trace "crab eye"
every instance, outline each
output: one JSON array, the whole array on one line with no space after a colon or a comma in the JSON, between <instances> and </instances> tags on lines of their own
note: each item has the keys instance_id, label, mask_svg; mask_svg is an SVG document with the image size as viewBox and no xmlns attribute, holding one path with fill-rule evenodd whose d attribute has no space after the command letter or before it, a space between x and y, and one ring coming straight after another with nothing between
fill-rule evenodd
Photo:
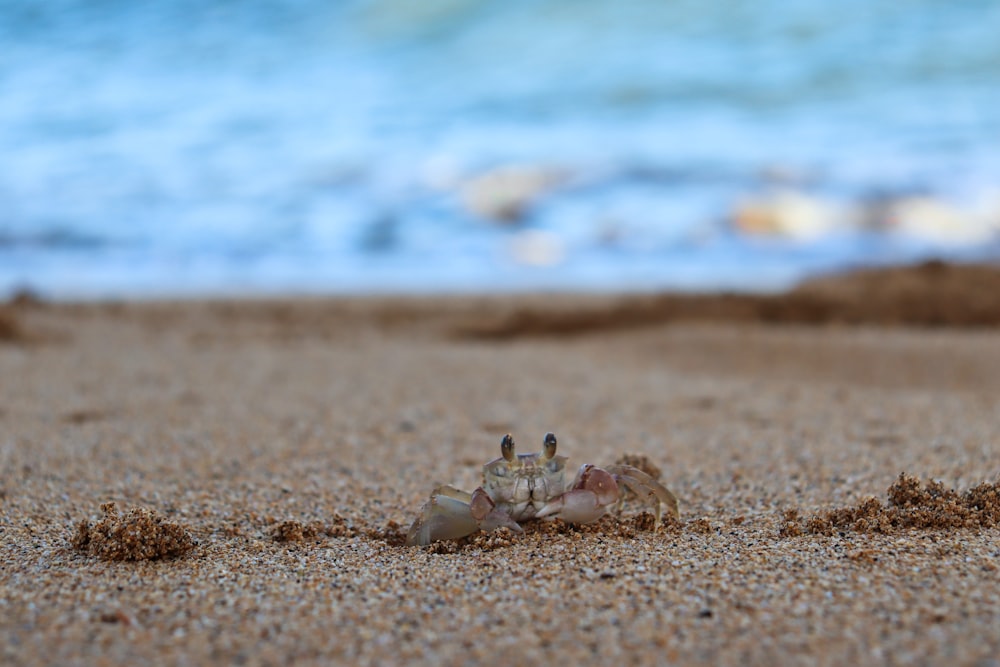
<instances>
[{"instance_id":1,"label":"crab eye","mask_svg":"<svg viewBox=\"0 0 1000 667\"><path fill-rule=\"evenodd\" d=\"M515 458L515 443L510 433L503 436L501 443L501 450L503 458L508 461L513 461Z\"/></svg>"},{"instance_id":2,"label":"crab eye","mask_svg":"<svg viewBox=\"0 0 1000 667\"><path fill-rule=\"evenodd\" d=\"M557 447L557 440L555 435L550 432L545 435L541 457L544 460L551 459L555 456Z\"/></svg>"}]
</instances>

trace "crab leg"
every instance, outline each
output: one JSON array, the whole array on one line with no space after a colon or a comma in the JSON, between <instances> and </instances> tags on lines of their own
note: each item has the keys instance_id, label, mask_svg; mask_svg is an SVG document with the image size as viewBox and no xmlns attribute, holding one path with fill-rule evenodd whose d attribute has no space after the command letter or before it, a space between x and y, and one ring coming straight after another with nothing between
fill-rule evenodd
<instances>
[{"instance_id":1,"label":"crab leg","mask_svg":"<svg viewBox=\"0 0 1000 667\"><path fill-rule=\"evenodd\" d=\"M657 525L661 522L662 510L664 504L673 518L679 518L679 503L675 495L655 479L643 471L629 465L617 465L609 468L608 472L613 475L615 480L620 484L645 500L654 510L655 521Z\"/></svg>"},{"instance_id":2,"label":"crab leg","mask_svg":"<svg viewBox=\"0 0 1000 667\"><path fill-rule=\"evenodd\" d=\"M410 546L416 545L425 546L435 541L462 538L481 529L488 532L504 526L516 532L522 532L520 526L504 512L496 509L493 501L482 488L478 488L471 494L447 485L436 488L427 503L423 507L420 515L414 522L408 532L406 544Z\"/></svg>"}]
</instances>

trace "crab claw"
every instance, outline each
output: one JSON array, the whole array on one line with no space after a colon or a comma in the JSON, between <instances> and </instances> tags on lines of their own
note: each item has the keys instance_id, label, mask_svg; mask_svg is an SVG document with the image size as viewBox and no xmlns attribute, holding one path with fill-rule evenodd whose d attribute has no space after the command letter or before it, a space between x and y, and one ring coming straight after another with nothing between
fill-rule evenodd
<instances>
[{"instance_id":1,"label":"crab claw","mask_svg":"<svg viewBox=\"0 0 1000 667\"><path fill-rule=\"evenodd\" d=\"M511 517L508 513L497 509L495 504L486 491L479 487L472 493L470 505L470 512L477 523L478 528L486 532L491 532L501 527L505 527L519 533L524 531Z\"/></svg>"},{"instance_id":2,"label":"crab claw","mask_svg":"<svg viewBox=\"0 0 1000 667\"><path fill-rule=\"evenodd\" d=\"M581 524L593 522L605 514L607 507L616 503L621 495L613 474L591 464L582 466L571 489L551 500L535 514L536 518L555 516L570 523Z\"/></svg>"},{"instance_id":3,"label":"crab claw","mask_svg":"<svg viewBox=\"0 0 1000 667\"><path fill-rule=\"evenodd\" d=\"M663 505L674 519L679 517L679 504L674 494L652 477L637 468L625 465L612 466L607 470L588 464L582 466L571 489L550 501L535 514L536 518L555 516L570 523L581 524L592 522L604 515L609 507L622 502L624 489L628 489L644 500L653 510L656 526L661 523Z\"/></svg>"},{"instance_id":4,"label":"crab claw","mask_svg":"<svg viewBox=\"0 0 1000 667\"><path fill-rule=\"evenodd\" d=\"M481 529L488 532L501 527L506 527L516 532L522 532L520 526L507 514L495 508L495 504L483 488L477 488L472 495L450 486L441 486L436 489L422 509L420 516L416 519L409 529L406 540L408 546L425 546L435 541L455 539L467 536Z\"/></svg>"}]
</instances>

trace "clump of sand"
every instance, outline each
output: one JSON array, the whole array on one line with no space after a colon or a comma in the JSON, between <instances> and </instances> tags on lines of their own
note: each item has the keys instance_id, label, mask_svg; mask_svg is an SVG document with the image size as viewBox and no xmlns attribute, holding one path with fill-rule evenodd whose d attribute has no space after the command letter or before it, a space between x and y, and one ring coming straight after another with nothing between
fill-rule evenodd
<instances>
[{"instance_id":1,"label":"clump of sand","mask_svg":"<svg viewBox=\"0 0 1000 667\"><path fill-rule=\"evenodd\" d=\"M285 520L274 523L266 530L275 542L295 542L316 539L322 537L331 537L342 538L355 537L359 531L349 524L345 518L339 515L335 515L331 523L327 524L317 521L313 521L305 523L295 520Z\"/></svg>"},{"instance_id":2,"label":"clump of sand","mask_svg":"<svg viewBox=\"0 0 1000 667\"><path fill-rule=\"evenodd\" d=\"M296 542L310 539L314 539L325 532L323 525L318 522L312 522L305 524L295 520L285 520L271 526L268 531L272 539L277 542Z\"/></svg>"},{"instance_id":3,"label":"clump of sand","mask_svg":"<svg viewBox=\"0 0 1000 667\"><path fill-rule=\"evenodd\" d=\"M109 502L100 506L105 516L93 526L85 519L79 523L71 540L73 548L85 551L102 559L112 561L135 561L177 557L186 554L194 548L194 541L187 529L180 525L167 521L150 508L134 507L120 514L114 502Z\"/></svg>"},{"instance_id":4,"label":"clump of sand","mask_svg":"<svg viewBox=\"0 0 1000 667\"><path fill-rule=\"evenodd\" d=\"M917 477L901 473L897 480L887 489L888 503L884 504L874 497L870 497L853 506L824 511L804 521L799 516L797 510L786 511L780 533L782 537L794 537L804 533L828 535L839 530L852 530L858 532L886 533L906 528L931 529L994 527L1000 525L1000 483L983 483L962 493L945 487L942 483L931 480L921 482Z\"/></svg>"},{"instance_id":5,"label":"clump of sand","mask_svg":"<svg viewBox=\"0 0 1000 667\"><path fill-rule=\"evenodd\" d=\"M405 545L407 532L406 528L394 520L389 520L382 529L376 528L369 528L364 531L364 535L371 540L383 542L390 546L395 546L400 547Z\"/></svg>"},{"instance_id":6,"label":"clump of sand","mask_svg":"<svg viewBox=\"0 0 1000 667\"><path fill-rule=\"evenodd\" d=\"M329 523L314 521L305 523L292 519L273 522L266 530L273 541L284 543L311 540L323 537L330 538L350 538L358 535L361 532L344 517L335 512Z\"/></svg>"}]
</instances>

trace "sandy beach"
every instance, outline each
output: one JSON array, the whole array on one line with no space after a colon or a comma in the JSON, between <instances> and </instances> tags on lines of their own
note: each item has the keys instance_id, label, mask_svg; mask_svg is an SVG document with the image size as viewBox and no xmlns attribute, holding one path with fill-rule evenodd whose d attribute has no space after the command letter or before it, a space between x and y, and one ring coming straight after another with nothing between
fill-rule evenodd
<instances>
[{"instance_id":1,"label":"sandy beach","mask_svg":"<svg viewBox=\"0 0 1000 667\"><path fill-rule=\"evenodd\" d=\"M999 271L930 266L819 282L776 297L616 296L538 296L52 304L25 296L0 308L0 662L13 665L126 664L811 664L1000 665L1000 330ZM661 479L681 500L681 519L652 530L633 502L624 514L581 528L551 522L424 548L402 546L402 537L434 486L447 482L471 491L508 431L524 452L537 449L551 430L571 464L611 464L625 454L644 457L663 470ZM133 529L100 531L126 520L131 509Z\"/></svg>"}]
</instances>

